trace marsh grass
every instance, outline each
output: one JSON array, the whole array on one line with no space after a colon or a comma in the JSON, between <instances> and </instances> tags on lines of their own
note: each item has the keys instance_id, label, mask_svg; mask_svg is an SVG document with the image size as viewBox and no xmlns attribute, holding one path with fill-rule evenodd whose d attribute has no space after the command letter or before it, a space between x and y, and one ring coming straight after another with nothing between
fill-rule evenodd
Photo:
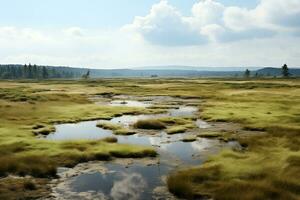
<instances>
[{"instance_id":1,"label":"marsh grass","mask_svg":"<svg viewBox=\"0 0 300 200\"><path fill-rule=\"evenodd\" d=\"M167 134L173 135L172 134L184 133L189 130L192 129L196 128L196 126L194 120L196 119L192 118L188 118L174 117L165 117L157 119L157 120L163 123L167 126L167 131L166 129Z\"/></svg>"},{"instance_id":2,"label":"marsh grass","mask_svg":"<svg viewBox=\"0 0 300 200\"><path fill-rule=\"evenodd\" d=\"M157 130L161 130L166 128L166 125L162 122L158 120L153 119L150 119L146 120L140 120L136 122L133 126L135 127L133 128L142 129Z\"/></svg>"},{"instance_id":3,"label":"marsh grass","mask_svg":"<svg viewBox=\"0 0 300 200\"><path fill-rule=\"evenodd\" d=\"M131 130L120 125L108 122L98 122L97 125L97 127L105 129L112 130L115 135L132 135L136 133L135 131Z\"/></svg>"},{"instance_id":4,"label":"marsh grass","mask_svg":"<svg viewBox=\"0 0 300 200\"><path fill-rule=\"evenodd\" d=\"M24 185L24 189L27 190L36 190L37 188L36 184L31 180L27 180L22 184Z\"/></svg>"},{"instance_id":5,"label":"marsh grass","mask_svg":"<svg viewBox=\"0 0 300 200\"><path fill-rule=\"evenodd\" d=\"M0 162L3 163L0 167L0 176L5 176L11 173L16 174L21 176L30 175L37 177L43 178L54 177L56 176L56 167L53 162L49 161L46 156L36 155L17 156L13 155L7 155L0 158Z\"/></svg>"},{"instance_id":6,"label":"marsh grass","mask_svg":"<svg viewBox=\"0 0 300 200\"><path fill-rule=\"evenodd\" d=\"M48 135L54 132L55 132L56 129L55 128L53 125L45 125L37 124L39 125L35 125L33 128L33 131L32 131L34 135Z\"/></svg>"},{"instance_id":7,"label":"marsh grass","mask_svg":"<svg viewBox=\"0 0 300 200\"><path fill-rule=\"evenodd\" d=\"M41 124L47 127L56 123L75 122L96 119L109 119L114 116L126 113L143 114L161 112L166 108L144 109L138 108L99 106L87 99L90 95L106 93L144 96L167 95L201 99L201 118L211 121L239 122L249 130L267 130L265 134L242 135L236 134L232 136L245 147L245 151L228 150L212 157L201 166L172 173L168 179L168 187L171 192L183 198L197 198L208 195L216 199L300 199L299 190L300 171L299 150L300 143L299 134L300 126L299 122L300 104L300 79L272 79L250 80L226 79L177 79L118 79L113 79L82 81L66 80L53 80L38 82L30 81L14 82L0 81L0 164L0 176L5 176L9 174L30 175L37 177L49 177L55 174L56 166L73 166L80 162L85 162L91 160L111 159L115 156L120 157L130 157L153 156L157 153L151 148L117 144L103 141L79 141L71 143L37 140L31 132L35 130L43 129L44 127L33 128L34 125ZM44 184L37 182L37 190L25 191L23 182L14 180L6 181L0 180L0 199L17 199L23 196L29 199L40 197L41 192L39 187ZM188 119L167 118L159 121L161 129L188 124L192 121ZM141 127L150 127L158 122L152 123L141 123Z\"/></svg>"},{"instance_id":8,"label":"marsh grass","mask_svg":"<svg viewBox=\"0 0 300 200\"><path fill-rule=\"evenodd\" d=\"M214 131L205 131L200 133L196 136L203 138L218 138L224 136L224 134L220 132Z\"/></svg>"},{"instance_id":9,"label":"marsh grass","mask_svg":"<svg viewBox=\"0 0 300 200\"><path fill-rule=\"evenodd\" d=\"M107 137L103 139L102 140L102 141L110 143L117 143L118 141L119 140L115 137Z\"/></svg>"},{"instance_id":10,"label":"marsh grass","mask_svg":"<svg viewBox=\"0 0 300 200\"><path fill-rule=\"evenodd\" d=\"M148 149L140 151L135 152L119 151L110 151L109 153L113 156L119 158L135 158L152 157L156 157L157 155L156 151L155 151L151 149L146 150Z\"/></svg>"},{"instance_id":11,"label":"marsh grass","mask_svg":"<svg viewBox=\"0 0 300 200\"><path fill-rule=\"evenodd\" d=\"M187 142L193 142L197 140L197 137L193 136L186 136L180 141Z\"/></svg>"},{"instance_id":12,"label":"marsh grass","mask_svg":"<svg viewBox=\"0 0 300 200\"><path fill-rule=\"evenodd\" d=\"M50 192L47 184L49 183L47 179L42 179L22 178L18 178L6 177L8 178L4 178L0 179L0 199L6 200L25 199L39 199L49 195Z\"/></svg>"},{"instance_id":13,"label":"marsh grass","mask_svg":"<svg viewBox=\"0 0 300 200\"><path fill-rule=\"evenodd\" d=\"M187 127L183 125L178 125L180 126L173 126L171 127L166 130L167 134L171 135L174 134L183 133L187 131L188 129Z\"/></svg>"}]
</instances>

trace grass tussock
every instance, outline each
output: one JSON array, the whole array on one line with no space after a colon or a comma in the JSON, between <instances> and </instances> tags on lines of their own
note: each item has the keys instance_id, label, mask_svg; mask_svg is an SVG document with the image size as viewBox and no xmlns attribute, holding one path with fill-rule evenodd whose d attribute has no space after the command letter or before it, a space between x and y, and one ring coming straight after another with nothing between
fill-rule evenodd
<instances>
[{"instance_id":1,"label":"grass tussock","mask_svg":"<svg viewBox=\"0 0 300 200\"><path fill-rule=\"evenodd\" d=\"M187 131L189 129L185 126L182 125L178 126L173 126L169 128L166 130L167 134L171 134L170 135L174 134L183 133Z\"/></svg>"},{"instance_id":2,"label":"grass tussock","mask_svg":"<svg viewBox=\"0 0 300 200\"><path fill-rule=\"evenodd\" d=\"M156 151L151 149L148 149L146 150L135 152L117 151L110 151L109 153L113 156L119 158L135 158L152 157L156 157L157 155Z\"/></svg>"},{"instance_id":3,"label":"grass tussock","mask_svg":"<svg viewBox=\"0 0 300 200\"><path fill-rule=\"evenodd\" d=\"M47 186L48 182L48 180L47 179L43 179L21 178L16 178L9 177L1 179L0 180L0 199L6 200L25 199L39 199L44 197L50 194L49 186Z\"/></svg>"},{"instance_id":4,"label":"grass tussock","mask_svg":"<svg viewBox=\"0 0 300 200\"><path fill-rule=\"evenodd\" d=\"M54 132L55 132L56 129L55 128L53 125L45 125L37 124L39 125L35 125L33 128L33 131L31 131L35 134L33 135L48 135Z\"/></svg>"},{"instance_id":5,"label":"grass tussock","mask_svg":"<svg viewBox=\"0 0 300 200\"><path fill-rule=\"evenodd\" d=\"M197 135L198 137L205 138L216 138L221 137L225 134L223 134L220 132L208 131L204 131L206 132L202 132Z\"/></svg>"},{"instance_id":6,"label":"grass tussock","mask_svg":"<svg viewBox=\"0 0 300 200\"><path fill-rule=\"evenodd\" d=\"M136 133L135 131L131 130L120 125L108 122L99 122L98 124L97 122L97 127L105 129L112 130L115 135L132 135Z\"/></svg>"},{"instance_id":7,"label":"grass tussock","mask_svg":"<svg viewBox=\"0 0 300 200\"><path fill-rule=\"evenodd\" d=\"M35 177L44 178L55 177L56 175L56 165L52 162L48 160L46 156L33 155L19 156L11 155L7 155L0 158L0 162L3 163L0 167L0 176L5 176L9 174L16 174L20 176L31 175Z\"/></svg>"},{"instance_id":8,"label":"grass tussock","mask_svg":"<svg viewBox=\"0 0 300 200\"><path fill-rule=\"evenodd\" d=\"M180 141L187 142L193 142L197 140L197 137L193 136L186 136Z\"/></svg>"},{"instance_id":9,"label":"grass tussock","mask_svg":"<svg viewBox=\"0 0 300 200\"><path fill-rule=\"evenodd\" d=\"M201 195L207 195L214 199L245 199L249 200L256 199L298 199L300 185L298 181L299 179L299 167L300 161L298 156L287 156L287 161L281 157L286 157L285 153L276 155L276 160L267 153L262 156L260 154L249 152L245 153L228 150L221 153L220 155L212 157L207 163L197 168L182 170L171 174L168 179L168 187L171 192L182 198L192 199L196 196ZM182 180L179 185L175 184L181 180ZM188 195L184 192L189 190ZM278 152L279 148L273 150ZM258 151L264 151L263 149Z\"/></svg>"},{"instance_id":10,"label":"grass tussock","mask_svg":"<svg viewBox=\"0 0 300 200\"><path fill-rule=\"evenodd\" d=\"M157 130L161 130L166 128L166 125L160 121L158 120L151 119L147 120L140 120L136 122L133 126L138 129L142 129Z\"/></svg>"},{"instance_id":11,"label":"grass tussock","mask_svg":"<svg viewBox=\"0 0 300 200\"><path fill-rule=\"evenodd\" d=\"M107 137L103 139L102 140L102 141L110 143L117 143L118 141L119 140L115 137Z\"/></svg>"},{"instance_id":12,"label":"grass tussock","mask_svg":"<svg viewBox=\"0 0 300 200\"><path fill-rule=\"evenodd\" d=\"M165 117L158 119L158 120L163 123L167 126L167 131L166 129L167 134L174 134L183 133L191 129L197 128L196 127L196 126L193 118L189 118L173 117Z\"/></svg>"},{"instance_id":13,"label":"grass tussock","mask_svg":"<svg viewBox=\"0 0 300 200\"><path fill-rule=\"evenodd\" d=\"M30 180L26 180L23 184L24 189L27 190L36 190L37 188L37 187L34 181Z\"/></svg>"}]
</instances>

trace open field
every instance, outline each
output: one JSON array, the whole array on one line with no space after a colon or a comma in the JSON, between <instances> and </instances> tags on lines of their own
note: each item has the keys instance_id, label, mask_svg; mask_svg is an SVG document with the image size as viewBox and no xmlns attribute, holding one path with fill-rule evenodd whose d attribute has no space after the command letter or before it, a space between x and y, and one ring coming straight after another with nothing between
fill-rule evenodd
<instances>
[{"instance_id":1,"label":"open field","mask_svg":"<svg viewBox=\"0 0 300 200\"><path fill-rule=\"evenodd\" d=\"M161 94L186 98L198 98L202 100L198 106L200 110L200 117L208 121L219 121L240 123L247 130L258 130L266 132L261 134L241 134L233 132L203 133L207 135L217 137L224 140L237 140L244 147L242 151L234 150L226 150L212 157L203 165L190 169L182 169L171 174L168 178L168 186L170 191L180 197L192 199L204 195L211 196L215 199L300 199L300 79L294 79L236 80L232 79L102 79L83 81L43 81L39 82L29 81L16 82L4 81L0 82L0 164L0 176L5 178L0 180L0 198L13 199L21 198L24 190L27 191L24 198L37 198L37 190L46 193L42 187L37 189L27 180L17 180L7 175L16 175L20 176L31 175L33 180L39 183L55 176L57 166L73 166L79 163L94 160L107 160L117 157L144 157L157 155L155 150L148 147L119 144L111 140L62 142L39 139L35 136L42 134L47 134L53 131L53 125L59 123L83 121L97 119L106 119L123 114L159 113L164 109L150 108L111 107L104 105L97 105L89 99L94 95L101 94L118 94L148 96ZM174 124L166 130L169 134L185 132L188 128L192 128L189 119L163 118L151 123L150 126L165 128L163 124ZM108 129L114 129L117 134L128 134L128 130L104 124ZM139 129L150 125L144 122L137 124ZM14 197L8 194L14 192ZM193 137L186 140L194 140Z\"/></svg>"}]
</instances>

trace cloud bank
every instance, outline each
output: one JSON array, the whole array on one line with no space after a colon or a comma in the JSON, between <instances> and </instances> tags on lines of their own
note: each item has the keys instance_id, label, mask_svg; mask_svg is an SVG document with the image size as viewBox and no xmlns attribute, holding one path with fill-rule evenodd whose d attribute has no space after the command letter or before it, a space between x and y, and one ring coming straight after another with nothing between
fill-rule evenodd
<instances>
[{"instance_id":1,"label":"cloud bank","mask_svg":"<svg viewBox=\"0 0 300 200\"><path fill-rule=\"evenodd\" d=\"M260 0L256 7L250 9L236 6L226 6L215 0L200 0L191 7L189 15L185 15L167 1L163 0L158 3L154 4L144 16L136 16L132 22L117 29L104 30L96 28L92 29L75 26L60 28L18 27L13 25L0 27L0 63L30 63L53 65L63 65L83 67L108 68L122 68L142 66L167 65L221 66L281 66L284 62L292 66L300 66L300 7L300 0Z\"/></svg>"},{"instance_id":2,"label":"cloud bank","mask_svg":"<svg viewBox=\"0 0 300 200\"><path fill-rule=\"evenodd\" d=\"M268 38L280 34L298 35L300 26L300 0L260 0L259 4L254 8L250 9L238 7L227 7L213 0L206 0L200 1L193 6L191 10L191 16L183 16L176 8L169 4L166 0L163 0L152 7L149 14L143 17L136 17L132 23L125 26L125 29L135 32L141 36L147 41L154 44L165 45L180 45L184 46L189 45L199 45L210 42L227 42L250 39L257 38Z\"/></svg>"}]
</instances>

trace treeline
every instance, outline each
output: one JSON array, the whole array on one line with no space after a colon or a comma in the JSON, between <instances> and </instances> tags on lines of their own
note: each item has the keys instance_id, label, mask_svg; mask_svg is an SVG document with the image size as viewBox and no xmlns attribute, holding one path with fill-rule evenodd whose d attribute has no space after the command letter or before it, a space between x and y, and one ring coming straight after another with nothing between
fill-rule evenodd
<instances>
[{"instance_id":1,"label":"treeline","mask_svg":"<svg viewBox=\"0 0 300 200\"><path fill-rule=\"evenodd\" d=\"M59 67L41 66L29 64L24 64L26 65L0 65L0 79L40 79L61 78L77 78L81 76L80 72L75 72L77 71L72 70L72 68L63 67Z\"/></svg>"},{"instance_id":2,"label":"treeline","mask_svg":"<svg viewBox=\"0 0 300 200\"><path fill-rule=\"evenodd\" d=\"M247 68L243 75L246 78L255 77L253 78L270 77L274 77L272 78L281 77L285 78L294 77L299 77L300 75L300 69L298 68L294 68L290 69L287 65L288 64L284 64L281 68L275 68L269 67L265 68L255 71L251 71L248 69Z\"/></svg>"}]
</instances>

